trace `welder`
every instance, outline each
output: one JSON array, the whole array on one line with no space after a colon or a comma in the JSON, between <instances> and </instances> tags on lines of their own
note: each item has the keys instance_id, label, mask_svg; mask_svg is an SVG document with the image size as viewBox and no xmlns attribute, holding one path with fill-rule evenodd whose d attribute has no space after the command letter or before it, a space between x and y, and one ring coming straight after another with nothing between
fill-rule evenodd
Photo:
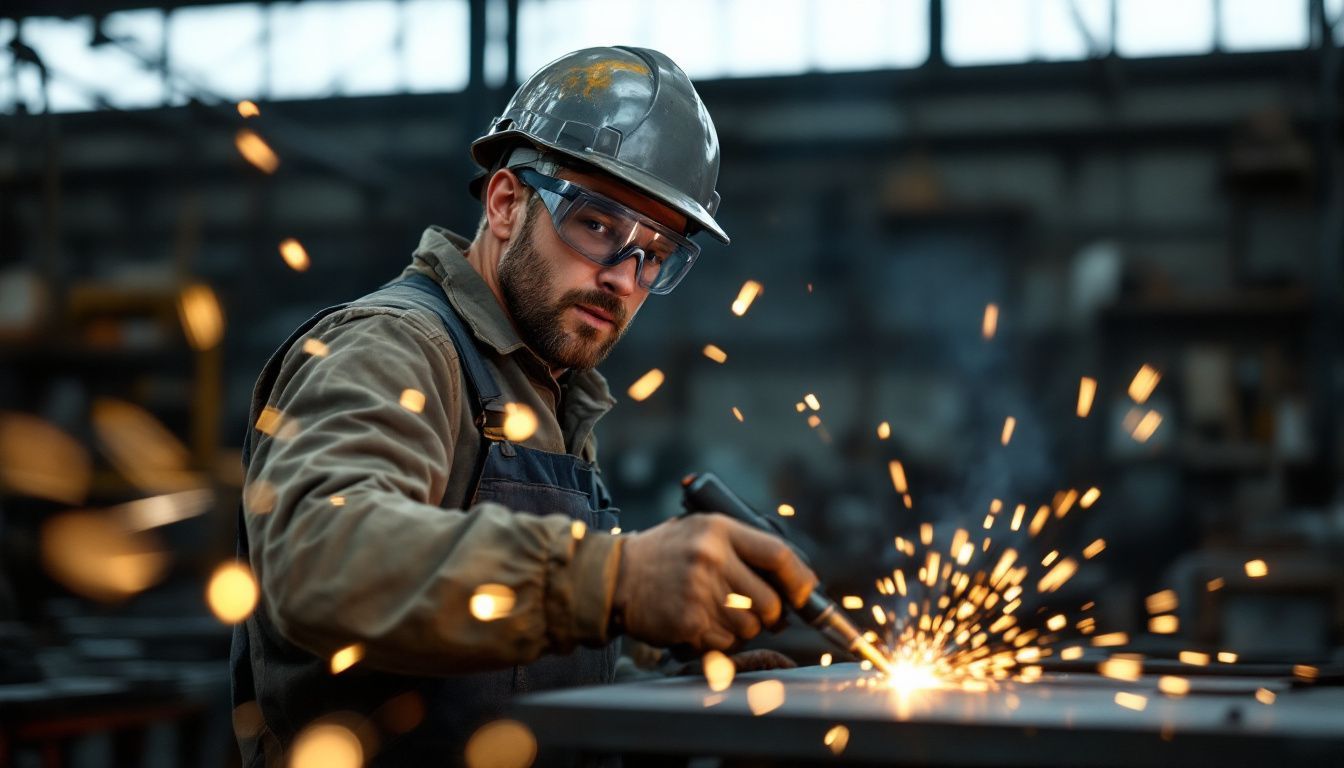
<instances>
[{"instance_id":1,"label":"welder","mask_svg":"<svg viewBox=\"0 0 1344 768\"><path fill-rule=\"evenodd\" d=\"M700 253L696 233L730 242L716 219L719 146L712 120L688 78L667 56L649 49L615 47L580 50L548 64L526 81L469 151L483 172L470 186L484 208L473 239L430 226L401 276L362 298L324 310L297 329L266 365L256 385L244 455L246 482L238 548L261 584L260 606L234 633L232 667L235 707L260 710L260 725L238 732L245 766L280 763L302 729L336 713L352 713L379 736L370 764L404 765L453 763L475 728L503 714L511 697L521 692L612 681L621 634L652 644L729 651L779 620L785 602L802 606L817 579L782 540L718 514L680 517L635 534L612 535L620 517L602 481L592 428L615 402L596 367L619 340L650 293L665 297L684 279ZM384 728L388 708L411 700L424 713L408 726ZM334 674L330 656L353 645L363 652L358 664ZM471 610L473 594L508 595L489 616ZM533 414L536 428L510 438L507 419L520 413ZM728 607L730 593L750 598L750 608Z\"/></svg>"}]
</instances>

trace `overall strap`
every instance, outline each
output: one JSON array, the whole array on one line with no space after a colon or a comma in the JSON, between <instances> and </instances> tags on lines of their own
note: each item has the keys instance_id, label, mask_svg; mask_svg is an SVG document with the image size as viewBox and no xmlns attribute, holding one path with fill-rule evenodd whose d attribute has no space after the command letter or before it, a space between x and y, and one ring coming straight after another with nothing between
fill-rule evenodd
<instances>
[{"instance_id":1,"label":"overall strap","mask_svg":"<svg viewBox=\"0 0 1344 768\"><path fill-rule=\"evenodd\" d=\"M505 414L505 400L494 377L489 370L474 341L471 333L449 302L441 286L427 275L416 273L404 279L385 284L377 294L400 299L431 310L440 317L457 351L472 400L476 424L486 438L496 441L504 439L503 426Z\"/></svg>"}]
</instances>

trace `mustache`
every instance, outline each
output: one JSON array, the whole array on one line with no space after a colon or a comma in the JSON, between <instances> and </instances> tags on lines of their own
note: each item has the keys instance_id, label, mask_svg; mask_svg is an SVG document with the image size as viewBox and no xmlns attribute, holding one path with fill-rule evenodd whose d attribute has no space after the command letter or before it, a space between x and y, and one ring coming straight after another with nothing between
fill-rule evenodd
<instances>
[{"instance_id":1,"label":"mustache","mask_svg":"<svg viewBox=\"0 0 1344 768\"><path fill-rule=\"evenodd\" d=\"M615 296L599 291L591 291L575 289L568 292L561 297L558 305L561 310L574 306L584 304L592 306L605 311L611 315L618 330L625 327L627 320L627 313L625 307Z\"/></svg>"}]
</instances>

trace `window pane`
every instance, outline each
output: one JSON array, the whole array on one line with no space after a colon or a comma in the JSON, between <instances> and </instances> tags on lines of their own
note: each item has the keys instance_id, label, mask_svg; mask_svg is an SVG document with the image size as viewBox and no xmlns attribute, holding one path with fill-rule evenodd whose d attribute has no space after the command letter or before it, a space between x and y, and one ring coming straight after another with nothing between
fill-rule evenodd
<instances>
[{"instance_id":1,"label":"window pane","mask_svg":"<svg viewBox=\"0 0 1344 768\"><path fill-rule=\"evenodd\" d=\"M21 23L21 36L25 43L35 51L48 70L47 108L54 112L86 111L94 109L96 83L91 81L91 73L96 73L97 67L90 53L89 45L92 35L92 20L86 16L70 20L51 18L28 18ZM43 109L39 90L37 94L31 93L26 96L31 109ZM25 70L35 69L30 65L20 65Z\"/></svg>"},{"instance_id":2,"label":"window pane","mask_svg":"<svg viewBox=\"0 0 1344 768\"><path fill-rule=\"evenodd\" d=\"M1038 24L1037 57L1044 60L1080 60L1094 54L1101 55L1109 52L1111 46L1110 15L1110 0L1040 0ZM1090 50L1088 46L1094 46L1096 51Z\"/></svg>"},{"instance_id":3,"label":"window pane","mask_svg":"<svg viewBox=\"0 0 1344 768\"><path fill-rule=\"evenodd\" d=\"M806 28L808 0L728 0L726 26L734 32L726 52L726 74L744 76L795 73L807 70L809 35Z\"/></svg>"},{"instance_id":4,"label":"window pane","mask_svg":"<svg viewBox=\"0 0 1344 768\"><path fill-rule=\"evenodd\" d=\"M394 45L398 21L397 6L389 0L353 0L345 2L308 2L271 5L271 49L272 53L271 96L275 98L317 98L335 95L361 95L398 91L398 61Z\"/></svg>"},{"instance_id":5,"label":"window pane","mask_svg":"<svg viewBox=\"0 0 1344 768\"><path fill-rule=\"evenodd\" d=\"M469 19L466 0L408 0L403 6L405 36L404 47L405 89L411 92L441 92L460 91L466 87L469 75L468 25Z\"/></svg>"},{"instance_id":6,"label":"window pane","mask_svg":"<svg viewBox=\"0 0 1344 768\"><path fill-rule=\"evenodd\" d=\"M944 53L948 62L955 65L966 65L1020 62L1031 59L1033 48L1033 3L1029 0L944 0Z\"/></svg>"},{"instance_id":7,"label":"window pane","mask_svg":"<svg viewBox=\"0 0 1344 768\"><path fill-rule=\"evenodd\" d=\"M1115 0L1117 4L1117 29L1116 50L1120 55L1131 57L1198 54L1212 51L1214 38L1212 0Z\"/></svg>"},{"instance_id":8,"label":"window pane","mask_svg":"<svg viewBox=\"0 0 1344 768\"><path fill-rule=\"evenodd\" d=\"M1276 0L1269 2L1262 0L1222 0L1220 26L1220 41L1227 51L1265 50L1303 48L1308 43L1309 21L1307 0Z\"/></svg>"},{"instance_id":9,"label":"window pane","mask_svg":"<svg viewBox=\"0 0 1344 768\"><path fill-rule=\"evenodd\" d=\"M816 14L812 24L812 46L815 53L814 67L823 71L857 70L919 66L928 57L928 0L834 0L828 3L811 5Z\"/></svg>"},{"instance_id":10,"label":"window pane","mask_svg":"<svg viewBox=\"0 0 1344 768\"><path fill-rule=\"evenodd\" d=\"M109 102L119 108L140 108L158 106L164 102L166 94L162 76L153 64L160 57L164 43L164 14L158 10L137 10L112 13L105 18L103 24L104 33L117 42L99 49L99 65L102 77L107 86L106 94Z\"/></svg>"},{"instance_id":11,"label":"window pane","mask_svg":"<svg viewBox=\"0 0 1344 768\"><path fill-rule=\"evenodd\" d=\"M525 78L546 64L569 52L587 47L622 44L635 45L646 44L647 25L642 23L641 14L630 12L630 5L624 0L524 0L520 3L519 36L520 76ZM670 51L663 51L675 57Z\"/></svg>"},{"instance_id":12,"label":"window pane","mask_svg":"<svg viewBox=\"0 0 1344 768\"><path fill-rule=\"evenodd\" d=\"M237 4L232 5L190 7L178 9L170 14L168 26L168 48L169 66L175 72L180 72L211 93L230 100L259 97L263 82L264 52L261 47L262 13L258 6ZM173 103L182 103L186 100L182 93L173 95Z\"/></svg>"}]
</instances>

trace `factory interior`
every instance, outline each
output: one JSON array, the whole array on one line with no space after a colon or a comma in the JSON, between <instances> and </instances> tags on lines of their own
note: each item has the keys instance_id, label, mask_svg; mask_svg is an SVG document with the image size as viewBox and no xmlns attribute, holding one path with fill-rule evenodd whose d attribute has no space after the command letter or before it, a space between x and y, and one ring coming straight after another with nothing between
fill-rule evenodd
<instances>
[{"instance_id":1,"label":"factory interior","mask_svg":"<svg viewBox=\"0 0 1344 768\"><path fill-rule=\"evenodd\" d=\"M471 237L483 212L467 183L481 172L468 151L532 73L573 50L623 44L662 51L686 73L712 119L721 152L716 216L732 243L695 235L702 255L671 295L652 295L599 369L617 403L595 428L601 473L620 524L587 537L636 537L693 509L684 476L710 473L811 564L820 592L860 639L838 643L798 611L725 654L623 643L633 671L608 685L525 692L435 765L523 765L1344 766L1344 0L164 0L3 0L0 24L0 768L240 767L240 741L269 730L265 707L231 695L230 643L253 611L269 610L237 537L242 516L261 502L243 467L243 442L258 429L252 392L269 357L316 311L358 298L399 276L431 224ZM256 765L346 768L403 764L391 749L449 704L408 694L369 712L326 712ZM355 642L330 657L330 676L363 674L383 657ZM470 622L509 614L514 597L472 592ZM797 666L748 667L737 652L772 648Z\"/></svg>"}]
</instances>

